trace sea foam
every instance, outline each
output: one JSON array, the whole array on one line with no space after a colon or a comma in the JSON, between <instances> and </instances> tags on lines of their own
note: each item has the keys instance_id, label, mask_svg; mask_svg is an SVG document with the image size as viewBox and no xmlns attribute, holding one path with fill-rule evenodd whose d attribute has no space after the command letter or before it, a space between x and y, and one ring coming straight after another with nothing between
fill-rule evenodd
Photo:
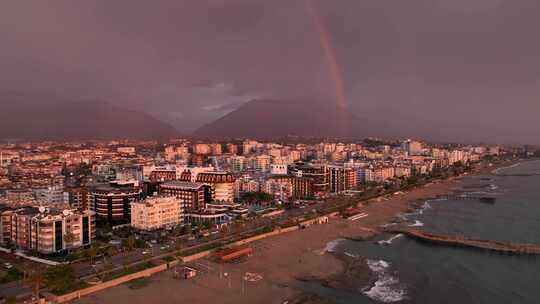
<instances>
[{"instance_id":1,"label":"sea foam","mask_svg":"<svg viewBox=\"0 0 540 304\"><path fill-rule=\"evenodd\" d=\"M382 240L378 241L378 244L381 245L388 245L392 244L392 243L394 240L399 238L403 236L403 234L397 234L395 235L390 238L386 240Z\"/></svg>"},{"instance_id":2,"label":"sea foam","mask_svg":"<svg viewBox=\"0 0 540 304\"><path fill-rule=\"evenodd\" d=\"M408 225L410 227L420 227L424 226L424 223L418 220L414 220L416 221L412 224Z\"/></svg>"},{"instance_id":3,"label":"sea foam","mask_svg":"<svg viewBox=\"0 0 540 304\"><path fill-rule=\"evenodd\" d=\"M406 288L400 283L398 279L390 274L389 271L390 264L383 260L367 260L367 265L377 276L377 280L371 288L364 290L363 293L371 299L385 303L397 302L406 298Z\"/></svg>"},{"instance_id":4,"label":"sea foam","mask_svg":"<svg viewBox=\"0 0 540 304\"><path fill-rule=\"evenodd\" d=\"M336 251L336 248L346 239L340 239L342 238L334 240L333 240L327 243L324 250L325 252L329 252L331 253Z\"/></svg>"}]
</instances>

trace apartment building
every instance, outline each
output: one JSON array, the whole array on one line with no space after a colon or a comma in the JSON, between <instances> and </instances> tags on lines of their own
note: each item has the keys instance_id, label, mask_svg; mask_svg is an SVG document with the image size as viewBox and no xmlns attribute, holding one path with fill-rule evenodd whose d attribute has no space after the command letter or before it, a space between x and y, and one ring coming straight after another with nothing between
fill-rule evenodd
<instances>
[{"instance_id":1,"label":"apartment building","mask_svg":"<svg viewBox=\"0 0 540 304\"><path fill-rule=\"evenodd\" d=\"M9 239L4 239L4 243L8 243L19 249L35 251L44 254L50 254L74 249L91 244L95 236L95 212L88 210L69 209L63 210L41 207L37 208L33 207L25 207L13 210L10 216L10 235ZM2 217L2 226L7 225L4 222L5 217Z\"/></svg>"},{"instance_id":2,"label":"apartment building","mask_svg":"<svg viewBox=\"0 0 540 304\"><path fill-rule=\"evenodd\" d=\"M147 198L146 200L133 202L131 204L131 226L136 229L148 231L172 227L183 224L183 216L184 218L183 205L180 199L172 196L162 197Z\"/></svg>"},{"instance_id":3,"label":"apartment building","mask_svg":"<svg viewBox=\"0 0 540 304\"><path fill-rule=\"evenodd\" d=\"M102 185L95 188L92 192L92 198L90 206L90 209L96 212L96 216L98 220L106 221L110 224L126 223L131 221L130 212L130 203L142 199L142 190L139 186L138 182L113 182L107 185Z\"/></svg>"},{"instance_id":4,"label":"apartment building","mask_svg":"<svg viewBox=\"0 0 540 304\"><path fill-rule=\"evenodd\" d=\"M183 209L191 211L202 210L206 208L206 204L210 202L212 197L210 186L201 183L197 183L181 181L169 181L159 185L159 194L162 196L168 196L175 197L181 205Z\"/></svg>"}]
</instances>

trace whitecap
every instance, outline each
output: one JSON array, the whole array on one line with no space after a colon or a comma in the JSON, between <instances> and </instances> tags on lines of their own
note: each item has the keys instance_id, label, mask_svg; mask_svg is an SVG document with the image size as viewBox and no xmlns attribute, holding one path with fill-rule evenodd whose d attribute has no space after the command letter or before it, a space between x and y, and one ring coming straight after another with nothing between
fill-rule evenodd
<instances>
[{"instance_id":1,"label":"whitecap","mask_svg":"<svg viewBox=\"0 0 540 304\"><path fill-rule=\"evenodd\" d=\"M394 240L403 236L403 234L397 234L393 236L387 240L381 240L377 243L380 245L388 245L392 244L392 243Z\"/></svg>"},{"instance_id":2,"label":"whitecap","mask_svg":"<svg viewBox=\"0 0 540 304\"><path fill-rule=\"evenodd\" d=\"M367 265L377 276L377 280L371 288L367 288L362 292L371 299L385 303L397 302L403 300L406 296L406 290L396 277L389 274L388 270L391 264L383 260L367 260Z\"/></svg>"},{"instance_id":3,"label":"whitecap","mask_svg":"<svg viewBox=\"0 0 540 304\"><path fill-rule=\"evenodd\" d=\"M490 184L489 187L490 190L497 190L499 187L498 186L494 184Z\"/></svg>"},{"instance_id":4,"label":"whitecap","mask_svg":"<svg viewBox=\"0 0 540 304\"><path fill-rule=\"evenodd\" d=\"M353 254L348 252L344 252L345 255L350 257L353 258L359 258L359 255Z\"/></svg>"},{"instance_id":5,"label":"whitecap","mask_svg":"<svg viewBox=\"0 0 540 304\"><path fill-rule=\"evenodd\" d=\"M331 252L329 253L335 252L336 248L345 240L340 238L340 239L333 240L327 243L324 250L326 252Z\"/></svg>"},{"instance_id":6,"label":"whitecap","mask_svg":"<svg viewBox=\"0 0 540 304\"><path fill-rule=\"evenodd\" d=\"M420 227L424 226L424 223L418 220L414 220L416 221L412 224L408 225L410 227Z\"/></svg>"},{"instance_id":7,"label":"whitecap","mask_svg":"<svg viewBox=\"0 0 540 304\"><path fill-rule=\"evenodd\" d=\"M376 272L374 273L380 274L385 271L385 269L389 268L390 267L390 263L386 261L382 260L374 260L368 259L367 262L367 264L371 271Z\"/></svg>"}]
</instances>

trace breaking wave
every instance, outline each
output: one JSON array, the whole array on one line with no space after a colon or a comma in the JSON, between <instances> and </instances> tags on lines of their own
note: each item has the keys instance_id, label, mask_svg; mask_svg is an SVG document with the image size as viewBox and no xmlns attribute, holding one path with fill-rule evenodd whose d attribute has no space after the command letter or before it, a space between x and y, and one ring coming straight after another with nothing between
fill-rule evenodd
<instances>
[{"instance_id":1,"label":"breaking wave","mask_svg":"<svg viewBox=\"0 0 540 304\"><path fill-rule=\"evenodd\" d=\"M339 239L333 240L327 243L324 250L326 252L331 252L329 253L335 252L337 247L346 239Z\"/></svg>"},{"instance_id":2,"label":"breaking wave","mask_svg":"<svg viewBox=\"0 0 540 304\"><path fill-rule=\"evenodd\" d=\"M408 225L410 227L420 227L424 226L424 223L418 220L414 220L416 221L412 224Z\"/></svg>"},{"instance_id":3,"label":"breaking wave","mask_svg":"<svg viewBox=\"0 0 540 304\"><path fill-rule=\"evenodd\" d=\"M359 255L353 254L348 252L344 252L345 255L349 257L354 258L356 259L360 257Z\"/></svg>"},{"instance_id":4,"label":"breaking wave","mask_svg":"<svg viewBox=\"0 0 540 304\"><path fill-rule=\"evenodd\" d=\"M381 245L391 245L394 240L399 238L403 236L403 234L397 234L393 236L386 240L382 240L378 241L378 244Z\"/></svg>"},{"instance_id":5,"label":"breaking wave","mask_svg":"<svg viewBox=\"0 0 540 304\"><path fill-rule=\"evenodd\" d=\"M366 288L363 292L365 295L374 300L385 303L389 303L398 302L406 298L406 288L400 283L398 279L390 274L389 271L390 264L383 260L367 260L367 264L371 271L373 271L377 276L377 280L371 288Z\"/></svg>"}]
</instances>

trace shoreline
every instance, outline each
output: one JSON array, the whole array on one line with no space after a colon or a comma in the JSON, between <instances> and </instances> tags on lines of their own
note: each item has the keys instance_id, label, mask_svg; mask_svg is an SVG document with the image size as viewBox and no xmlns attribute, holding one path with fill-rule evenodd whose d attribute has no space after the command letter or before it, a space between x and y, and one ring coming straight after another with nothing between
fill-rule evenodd
<instances>
[{"instance_id":1,"label":"shoreline","mask_svg":"<svg viewBox=\"0 0 540 304\"><path fill-rule=\"evenodd\" d=\"M104 303L127 302L133 304L153 302L162 303L174 303L191 300L196 303L268 303L275 304L290 303L301 304L332 303L315 295L305 292L297 286L302 280L320 284L327 287L355 292L361 294L363 288L370 288L377 276L369 268L363 257L356 258L332 252L332 241L339 239L366 240L383 233L381 226L399 219L400 214L415 211L422 207L425 201L453 192L461 184L462 176L442 180L438 180L400 194L395 194L388 198L378 198L361 207L369 216L356 221L352 221L334 217L326 224L317 225L254 242L250 245L254 250L253 256L246 261L236 264L217 264L206 259L193 262L193 266L201 270L201 274L188 281L173 280L171 271L163 272L149 278L150 284L139 290L133 290L124 285L114 287L75 301L75 303ZM507 166L520 161L512 161L489 167L485 166L465 176L489 174L500 167ZM260 274L263 279L258 282L243 282L242 275L247 272ZM353 259L361 262L354 263Z\"/></svg>"},{"instance_id":2,"label":"shoreline","mask_svg":"<svg viewBox=\"0 0 540 304\"><path fill-rule=\"evenodd\" d=\"M384 222L380 222L378 228L385 225L404 222L406 220L399 218L400 214L417 212L422 209L425 203L438 198L438 196L446 195L457 191L456 187L461 184L462 178L466 176L495 175L501 170L518 166L527 160L513 160L492 166L482 167L468 174L433 182L418 188L412 190L403 194L402 200L407 200L408 206L405 212L398 212L390 221ZM352 257L346 254L331 252L334 257L340 259L346 269L342 273L322 278L310 277L312 278L299 278L303 281L313 283L318 283L325 287L350 292L362 293L371 287L374 287L379 275L367 265L368 259L362 256ZM344 239L355 241L368 241L387 232L380 229L366 228L360 235L350 236L339 234ZM322 303L326 303L324 299L313 300L312 294L306 293L301 293L298 298L292 299L292 303L298 304L307 303L311 304ZM363 280L355 280L359 269L358 265L349 266L352 260L362 261L364 274L360 276ZM431 186L438 183L442 188L421 191L422 188ZM308 298L310 302L302 302L297 299ZM422 192L419 199L416 194L410 192ZM351 288L351 284L356 287ZM366 270L369 274L365 275ZM360 285L354 285L360 283Z\"/></svg>"}]
</instances>

